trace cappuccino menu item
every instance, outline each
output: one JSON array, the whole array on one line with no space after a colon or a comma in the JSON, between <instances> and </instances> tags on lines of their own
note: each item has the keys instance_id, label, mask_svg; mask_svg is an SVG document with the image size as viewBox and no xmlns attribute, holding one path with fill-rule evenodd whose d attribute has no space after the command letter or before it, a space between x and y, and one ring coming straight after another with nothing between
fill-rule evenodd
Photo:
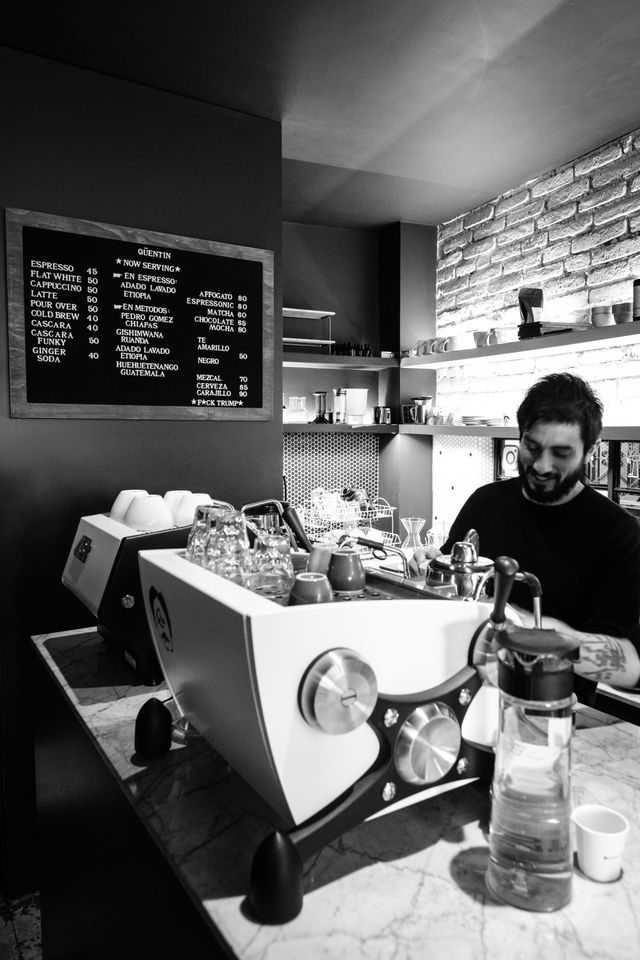
<instances>
[{"instance_id":1,"label":"cappuccino menu item","mask_svg":"<svg viewBox=\"0 0 640 960\"><path fill-rule=\"evenodd\" d=\"M273 322L273 256L272 252L19 211L7 211L12 414L16 416L75 416L183 418L268 419L272 414Z\"/></svg>"}]
</instances>

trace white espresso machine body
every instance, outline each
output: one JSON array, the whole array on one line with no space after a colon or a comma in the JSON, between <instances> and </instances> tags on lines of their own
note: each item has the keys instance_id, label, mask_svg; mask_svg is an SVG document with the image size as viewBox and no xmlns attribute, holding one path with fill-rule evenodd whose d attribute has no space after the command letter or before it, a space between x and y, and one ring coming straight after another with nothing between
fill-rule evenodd
<instances>
[{"instance_id":1,"label":"white espresso machine body","mask_svg":"<svg viewBox=\"0 0 640 960\"><path fill-rule=\"evenodd\" d=\"M388 599L284 607L188 562L177 550L143 550L139 555L141 584L150 630L165 677L181 713L288 824L299 825L315 819L358 783L369 795L360 807L365 820L475 780L491 765L498 711L496 690L485 687L471 663L473 640L490 615L490 604L427 599Z\"/></svg>"}]
</instances>

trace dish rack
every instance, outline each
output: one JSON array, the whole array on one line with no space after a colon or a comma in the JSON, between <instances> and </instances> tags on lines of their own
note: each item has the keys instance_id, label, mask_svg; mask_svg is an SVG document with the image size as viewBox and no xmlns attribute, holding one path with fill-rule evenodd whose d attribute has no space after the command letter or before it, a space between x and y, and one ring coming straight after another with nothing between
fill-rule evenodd
<instances>
[{"instance_id":1,"label":"dish rack","mask_svg":"<svg viewBox=\"0 0 640 960\"><path fill-rule=\"evenodd\" d=\"M394 512L396 508L391 506L386 499L379 497L372 498L364 507L359 501L345 501L337 494L331 494L320 499L305 502L295 507L309 537L313 540L334 539L336 533L352 534L358 531L366 536L375 530L375 539L381 539L382 545L395 546L400 545L400 537L394 531ZM376 526L382 519L390 522L390 530L381 530Z\"/></svg>"}]
</instances>

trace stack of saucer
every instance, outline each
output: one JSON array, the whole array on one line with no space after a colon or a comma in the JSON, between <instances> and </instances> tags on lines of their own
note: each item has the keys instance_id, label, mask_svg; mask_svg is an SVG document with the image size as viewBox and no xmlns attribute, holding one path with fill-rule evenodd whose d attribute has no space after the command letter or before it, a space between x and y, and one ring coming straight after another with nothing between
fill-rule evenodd
<instances>
[{"instance_id":1,"label":"stack of saucer","mask_svg":"<svg viewBox=\"0 0 640 960\"><path fill-rule=\"evenodd\" d=\"M613 303L612 310L614 318L616 324L628 322L633 322L633 303L631 301L627 302Z\"/></svg>"},{"instance_id":2,"label":"stack of saucer","mask_svg":"<svg viewBox=\"0 0 640 960\"><path fill-rule=\"evenodd\" d=\"M463 425L468 426L474 426L487 425L488 423L487 419L482 417L476 416L461 416L461 420Z\"/></svg>"}]
</instances>

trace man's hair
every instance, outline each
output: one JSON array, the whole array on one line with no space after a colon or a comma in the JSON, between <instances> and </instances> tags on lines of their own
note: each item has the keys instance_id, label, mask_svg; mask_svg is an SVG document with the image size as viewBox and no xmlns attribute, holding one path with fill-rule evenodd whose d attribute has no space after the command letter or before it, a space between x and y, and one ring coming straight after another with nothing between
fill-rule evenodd
<instances>
[{"instance_id":1,"label":"man's hair","mask_svg":"<svg viewBox=\"0 0 640 960\"><path fill-rule=\"evenodd\" d=\"M588 384L577 376L567 373L554 373L546 376L535 383L527 392L517 411L517 419L520 437L537 422L570 424L575 422L579 425L585 452L589 450L598 439L602 429L603 404Z\"/></svg>"}]
</instances>

